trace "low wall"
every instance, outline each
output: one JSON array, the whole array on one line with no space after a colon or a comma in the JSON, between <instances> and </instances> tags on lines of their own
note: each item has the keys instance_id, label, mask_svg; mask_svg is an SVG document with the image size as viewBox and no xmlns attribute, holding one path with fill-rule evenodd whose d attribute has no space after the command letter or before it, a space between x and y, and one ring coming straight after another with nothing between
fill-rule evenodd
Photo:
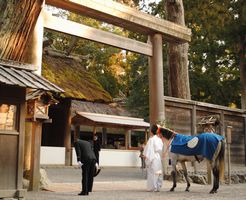
<instances>
[{"instance_id":1,"label":"low wall","mask_svg":"<svg viewBox=\"0 0 246 200\"><path fill-rule=\"evenodd\" d=\"M139 157L139 151L137 150L128 150L108 149L102 149L100 152L100 166L104 166L125 167L140 167L141 165L141 161ZM42 146L41 148L40 163L42 165L64 165L65 163L65 147L52 147ZM77 164L76 154L74 149L73 150L72 162L74 166Z\"/></svg>"}]
</instances>

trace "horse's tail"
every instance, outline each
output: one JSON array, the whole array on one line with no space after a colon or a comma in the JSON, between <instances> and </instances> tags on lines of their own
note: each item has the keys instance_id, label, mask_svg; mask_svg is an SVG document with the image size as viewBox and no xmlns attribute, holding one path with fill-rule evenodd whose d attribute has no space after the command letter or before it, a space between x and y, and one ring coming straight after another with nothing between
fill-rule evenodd
<instances>
[{"instance_id":1,"label":"horse's tail","mask_svg":"<svg viewBox=\"0 0 246 200\"><path fill-rule=\"evenodd\" d=\"M219 170L220 168L219 173L220 171L219 175L219 178L220 182L224 182L225 165L225 140L221 140L221 147L220 151L218 155L219 163Z\"/></svg>"}]
</instances>

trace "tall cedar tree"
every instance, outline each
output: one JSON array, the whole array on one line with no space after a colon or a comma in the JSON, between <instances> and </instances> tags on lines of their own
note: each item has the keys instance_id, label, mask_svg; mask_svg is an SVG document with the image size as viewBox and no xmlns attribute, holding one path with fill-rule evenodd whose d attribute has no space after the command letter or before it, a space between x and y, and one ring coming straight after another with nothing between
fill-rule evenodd
<instances>
[{"instance_id":1,"label":"tall cedar tree","mask_svg":"<svg viewBox=\"0 0 246 200\"><path fill-rule=\"evenodd\" d=\"M41 10L43 4L43 0L24 0L20 1L12 0L1 0L0 3L0 58L18 61L23 61L24 54L31 31L34 29L36 22Z\"/></svg>"},{"instance_id":2,"label":"tall cedar tree","mask_svg":"<svg viewBox=\"0 0 246 200\"><path fill-rule=\"evenodd\" d=\"M169 43L168 48L168 88L169 96L171 96L185 99L189 99L191 98L190 93L189 76L188 71L188 43L181 44ZM167 18L168 20L180 25L185 26L184 13L183 1L181 0L175 0L177 1L170 0L166 0L166 4Z\"/></svg>"}]
</instances>

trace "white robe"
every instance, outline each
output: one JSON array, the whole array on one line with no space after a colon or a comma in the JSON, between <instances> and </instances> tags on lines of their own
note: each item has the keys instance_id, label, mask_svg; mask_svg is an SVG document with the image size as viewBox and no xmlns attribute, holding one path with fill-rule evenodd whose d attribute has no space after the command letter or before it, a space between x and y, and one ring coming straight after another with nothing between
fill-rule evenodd
<instances>
[{"instance_id":1,"label":"white robe","mask_svg":"<svg viewBox=\"0 0 246 200\"><path fill-rule=\"evenodd\" d=\"M143 154L146 158L145 160L147 171L147 190L150 191L159 191L162 185L163 176L162 169L162 161L161 157L163 148L163 143L161 139L157 136L155 135L149 139L145 147Z\"/></svg>"}]
</instances>

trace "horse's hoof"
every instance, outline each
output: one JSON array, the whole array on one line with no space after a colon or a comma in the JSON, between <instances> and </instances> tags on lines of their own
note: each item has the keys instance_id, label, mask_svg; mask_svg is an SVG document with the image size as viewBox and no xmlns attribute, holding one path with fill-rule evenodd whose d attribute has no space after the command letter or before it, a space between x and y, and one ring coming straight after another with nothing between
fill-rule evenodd
<instances>
[{"instance_id":1,"label":"horse's hoof","mask_svg":"<svg viewBox=\"0 0 246 200\"><path fill-rule=\"evenodd\" d=\"M174 192L174 188L172 188L171 187L170 192Z\"/></svg>"},{"instance_id":2,"label":"horse's hoof","mask_svg":"<svg viewBox=\"0 0 246 200\"><path fill-rule=\"evenodd\" d=\"M217 193L217 191L211 190L210 193L211 194Z\"/></svg>"},{"instance_id":3,"label":"horse's hoof","mask_svg":"<svg viewBox=\"0 0 246 200\"><path fill-rule=\"evenodd\" d=\"M191 190L187 189L184 191L191 192L189 191Z\"/></svg>"}]
</instances>

